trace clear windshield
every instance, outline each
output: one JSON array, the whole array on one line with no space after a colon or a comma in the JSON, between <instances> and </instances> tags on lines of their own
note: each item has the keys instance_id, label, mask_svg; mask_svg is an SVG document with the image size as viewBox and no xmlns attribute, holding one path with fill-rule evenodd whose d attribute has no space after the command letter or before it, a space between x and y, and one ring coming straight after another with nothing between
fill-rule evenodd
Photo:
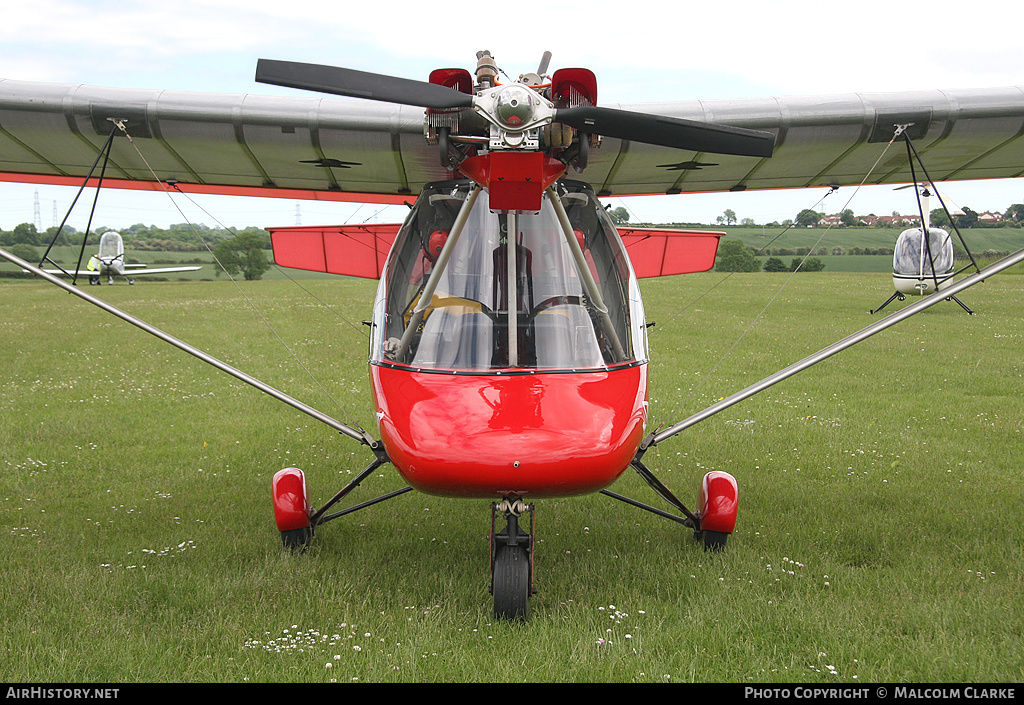
<instances>
[{"instance_id":1,"label":"clear windshield","mask_svg":"<svg viewBox=\"0 0 1024 705\"><path fill-rule=\"evenodd\" d=\"M561 201L573 232L570 240L547 196L538 214L497 214L489 211L486 192L480 192L460 234L454 223L471 190L467 183L448 182L426 189L401 231L383 276L374 317L374 359L430 369L485 370L508 368L559 369L599 368L629 362L646 355L640 299L617 233L591 191L583 184L563 184Z\"/></svg>"},{"instance_id":2,"label":"clear windshield","mask_svg":"<svg viewBox=\"0 0 1024 705\"><path fill-rule=\"evenodd\" d=\"M926 248L921 228L915 228L903 231L897 240L894 252L893 268L895 274L909 276L923 276L944 275L952 272L954 259L953 242L948 232L939 228L929 228L928 246Z\"/></svg>"},{"instance_id":3,"label":"clear windshield","mask_svg":"<svg viewBox=\"0 0 1024 705\"><path fill-rule=\"evenodd\" d=\"M101 236L98 252L99 257L109 260L116 257L124 252L121 237L118 232L108 231Z\"/></svg>"}]
</instances>

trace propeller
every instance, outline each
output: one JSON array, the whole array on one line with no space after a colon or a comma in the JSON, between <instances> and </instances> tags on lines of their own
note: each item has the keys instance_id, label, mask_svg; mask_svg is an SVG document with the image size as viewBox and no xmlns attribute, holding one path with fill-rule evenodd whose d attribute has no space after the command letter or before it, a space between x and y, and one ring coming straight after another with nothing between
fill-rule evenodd
<instances>
[{"instance_id":1,"label":"propeller","mask_svg":"<svg viewBox=\"0 0 1024 705\"><path fill-rule=\"evenodd\" d=\"M555 110L554 120L575 128L581 132L691 151L744 156L771 157L775 139L771 133L664 116L592 106L582 106L573 108Z\"/></svg>"},{"instance_id":2,"label":"propeller","mask_svg":"<svg viewBox=\"0 0 1024 705\"><path fill-rule=\"evenodd\" d=\"M676 118L594 106L580 106L554 110L553 120L570 126L584 133L692 151L758 157L771 157L776 138L770 133ZM476 103L474 96L442 85L337 67L296 62L259 59L255 78L259 82L332 94L435 109L474 107Z\"/></svg>"},{"instance_id":3,"label":"propeller","mask_svg":"<svg viewBox=\"0 0 1024 705\"><path fill-rule=\"evenodd\" d=\"M324 65L262 59L258 59L255 81L286 87L305 89L325 93L437 109L471 107L473 103L473 96L437 84Z\"/></svg>"}]
</instances>

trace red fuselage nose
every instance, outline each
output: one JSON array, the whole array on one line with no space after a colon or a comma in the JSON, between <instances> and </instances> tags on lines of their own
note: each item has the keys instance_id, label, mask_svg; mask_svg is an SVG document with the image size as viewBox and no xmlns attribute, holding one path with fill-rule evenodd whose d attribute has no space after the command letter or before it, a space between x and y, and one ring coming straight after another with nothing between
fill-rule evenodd
<instances>
[{"instance_id":1,"label":"red fuselage nose","mask_svg":"<svg viewBox=\"0 0 1024 705\"><path fill-rule=\"evenodd\" d=\"M412 487L425 493L457 497L499 498L513 495L531 498L569 496L597 491L611 484L628 467L642 438L647 409L646 365L638 364L620 369L558 372L446 373L415 371L398 367L370 365L380 435L389 458Z\"/></svg>"}]
</instances>

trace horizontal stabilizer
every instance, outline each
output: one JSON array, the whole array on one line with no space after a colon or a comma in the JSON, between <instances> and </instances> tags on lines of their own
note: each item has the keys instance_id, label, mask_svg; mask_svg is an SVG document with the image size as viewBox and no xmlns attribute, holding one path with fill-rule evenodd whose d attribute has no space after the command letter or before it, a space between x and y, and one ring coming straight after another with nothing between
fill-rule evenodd
<instances>
[{"instance_id":1,"label":"horizontal stabilizer","mask_svg":"<svg viewBox=\"0 0 1024 705\"><path fill-rule=\"evenodd\" d=\"M719 241L726 233L720 232L619 227L618 230L637 277L645 278L707 271L713 267Z\"/></svg>"},{"instance_id":2,"label":"horizontal stabilizer","mask_svg":"<svg viewBox=\"0 0 1024 705\"><path fill-rule=\"evenodd\" d=\"M402 224L393 223L329 226L299 226L270 228L275 263L280 266L304 270L375 279L379 279L387 256Z\"/></svg>"}]
</instances>

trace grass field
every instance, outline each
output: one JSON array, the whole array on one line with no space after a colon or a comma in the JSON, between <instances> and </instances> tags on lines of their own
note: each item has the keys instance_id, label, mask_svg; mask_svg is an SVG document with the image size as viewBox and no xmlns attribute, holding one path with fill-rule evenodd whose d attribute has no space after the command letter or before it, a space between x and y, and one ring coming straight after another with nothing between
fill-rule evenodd
<instances>
[{"instance_id":1,"label":"grass field","mask_svg":"<svg viewBox=\"0 0 1024 705\"><path fill-rule=\"evenodd\" d=\"M0 585L0 681L7 682L556 682L1014 682L1024 678L1024 396L1024 277L1004 274L961 294L977 316L945 302L661 444L644 457L651 469L691 507L704 472L725 469L741 484L739 524L724 554L705 554L680 526L597 495L538 503L537 593L528 624L494 622L488 592L488 502L454 501L411 493L324 526L304 556L284 552L273 519L269 480L282 466L304 468L315 504L324 502L370 459L360 447L308 418L48 284L0 281L0 440L0 521L6 534ZM752 327L786 275L712 273L643 281L651 336L652 421L673 422L874 321L869 313L891 293L886 277L858 273L796 276ZM86 289L332 415L376 430L366 379L366 330L375 281L254 282L176 282ZM355 492L357 502L404 484L387 465ZM628 471L611 489L662 507L641 479ZM311 379L253 313L239 289L253 302L321 385Z\"/></svg>"}]
</instances>

